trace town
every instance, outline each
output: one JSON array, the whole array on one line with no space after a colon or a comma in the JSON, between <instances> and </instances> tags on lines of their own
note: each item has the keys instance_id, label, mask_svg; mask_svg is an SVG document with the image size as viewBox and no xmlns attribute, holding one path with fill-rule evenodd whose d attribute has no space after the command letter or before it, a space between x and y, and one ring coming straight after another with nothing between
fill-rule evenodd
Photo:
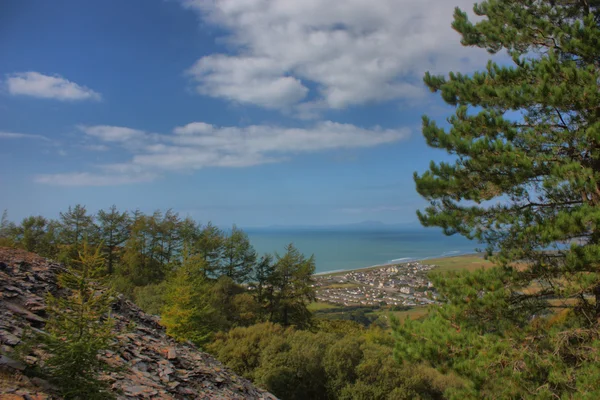
<instances>
[{"instance_id":1,"label":"town","mask_svg":"<svg viewBox=\"0 0 600 400\"><path fill-rule=\"evenodd\" d=\"M351 271L341 274L319 275L315 276L316 297L318 301L332 304L348 306L414 306L431 304L436 302L437 296L433 284L427 279L427 272L433 269L435 265L422 264L418 262L410 262L405 264L393 265L388 265L361 270Z\"/></svg>"}]
</instances>

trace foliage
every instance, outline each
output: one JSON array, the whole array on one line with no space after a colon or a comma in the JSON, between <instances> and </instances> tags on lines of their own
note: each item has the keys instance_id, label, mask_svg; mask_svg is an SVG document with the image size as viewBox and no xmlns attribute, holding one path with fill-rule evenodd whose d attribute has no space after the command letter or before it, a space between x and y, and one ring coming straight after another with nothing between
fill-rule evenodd
<instances>
[{"instance_id":1,"label":"foliage","mask_svg":"<svg viewBox=\"0 0 600 400\"><path fill-rule=\"evenodd\" d=\"M92 253L84 241L78 260L65 272L58 276L59 286L70 293L65 297L48 294L46 298L48 318L45 329L48 335L40 336L50 355L44 366L45 370L59 386L65 398L78 399L105 399L111 397L103 383L97 379L97 374L108 368L98 357L99 350L110 348L113 337L112 330L114 324L109 314L114 294L99 284L99 275L104 267L99 248Z\"/></svg>"},{"instance_id":2,"label":"foliage","mask_svg":"<svg viewBox=\"0 0 600 400\"><path fill-rule=\"evenodd\" d=\"M103 245L103 253L106 259L107 271L111 275L114 271L114 266L119 262L121 254L121 246L127 239L129 235L130 220L127 212L119 212L114 204L108 211L99 210L97 216L99 235Z\"/></svg>"},{"instance_id":3,"label":"foliage","mask_svg":"<svg viewBox=\"0 0 600 400\"><path fill-rule=\"evenodd\" d=\"M225 240L224 233L217 227L209 223L201 229L192 247L193 251L200 255L204 261L204 274L208 277L213 277L218 274L219 265L223 256L223 244Z\"/></svg>"},{"instance_id":4,"label":"foliage","mask_svg":"<svg viewBox=\"0 0 600 400\"><path fill-rule=\"evenodd\" d=\"M267 322L253 325L246 328L235 328L226 333L222 332L216 335L215 340L207 346L207 350L216 355L218 359L226 364L238 373L251 380L255 380L255 370L259 368L262 362L262 356L264 349L272 343L277 338L284 338L290 335L293 330L292 328L285 328L280 325Z\"/></svg>"},{"instance_id":5,"label":"foliage","mask_svg":"<svg viewBox=\"0 0 600 400\"><path fill-rule=\"evenodd\" d=\"M13 247L15 243L13 236L16 228L15 224L8 220L8 214L7 210L4 210L0 219L0 246Z\"/></svg>"},{"instance_id":6,"label":"foliage","mask_svg":"<svg viewBox=\"0 0 600 400\"><path fill-rule=\"evenodd\" d=\"M207 349L234 370L283 399L411 399L415 398L432 399L440 398L445 390L462 386L464 382L454 375L444 375L431 368L418 365L400 365L392 358L393 340L390 333L377 328L366 331L359 326L345 321L324 321L318 325L323 328L313 332L297 330L268 322L247 327L235 328L226 333L219 333ZM344 332L343 327L351 328Z\"/></svg>"},{"instance_id":7,"label":"foliage","mask_svg":"<svg viewBox=\"0 0 600 400\"><path fill-rule=\"evenodd\" d=\"M159 315L162 307L164 306L164 298L167 285L167 281L163 281L156 284L151 284L144 286L134 287L133 290L132 297L136 305L140 307L145 312L150 314Z\"/></svg>"},{"instance_id":8,"label":"foliage","mask_svg":"<svg viewBox=\"0 0 600 400\"><path fill-rule=\"evenodd\" d=\"M307 327L311 321L311 314L307 307L315 298L312 276L315 270L314 257L307 258L296 249L293 244L289 244L283 256L276 254L272 272L267 281L272 287L272 297L267 307L269 311L269 320L287 326L292 324L298 327Z\"/></svg>"},{"instance_id":9,"label":"foliage","mask_svg":"<svg viewBox=\"0 0 600 400\"><path fill-rule=\"evenodd\" d=\"M205 345L212 337L213 333L219 330L217 320L218 316L210 301L210 284L202 274L198 273L197 263L202 263L202 260L194 259L186 259L183 264L170 278L167 282L163 297L164 305L161 311L161 324L165 326L169 335L180 341L189 340L200 346Z\"/></svg>"},{"instance_id":10,"label":"foliage","mask_svg":"<svg viewBox=\"0 0 600 400\"><path fill-rule=\"evenodd\" d=\"M78 259L80 253L83 249L84 242L90 243L94 243L96 238L96 231L92 216L88 214L85 206L78 204L74 207L69 206L67 212L60 212L60 225L59 236L62 244L59 255L60 260L67 264Z\"/></svg>"},{"instance_id":11,"label":"foliage","mask_svg":"<svg viewBox=\"0 0 600 400\"><path fill-rule=\"evenodd\" d=\"M237 283L242 283L246 281L250 275L256 262L257 256L256 252L251 245L246 233L239 229L234 225L228 236L224 238L223 243L222 258L219 273L230 278Z\"/></svg>"},{"instance_id":12,"label":"foliage","mask_svg":"<svg viewBox=\"0 0 600 400\"><path fill-rule=\"evenodd\" d=\"M486 243L488 256L499 265L491 270L437 277L435 283L446 305L433 309L426 321L396 324L397 358L408 361L424 360L440 371L453 371L468 380L469 384L445 394L451 397L541 398L598 397L598 389L589 383L600 378L596 365L599 359L600 282L600 135L598 46L600 42L600 3L596 1L538 0L487 0L473 7L476 14L485 17L473 24L462 10L455 10L453 28L462 35L462 43L496 53L506 50L514 65L500 65L490 61L485 70L469 76L453 72L447 77L425 74L425 84L456 109L447 130L424 116L423 133L429 145L454 155L454 162L431 163L428 172L414 175L418 191L431 205L418 215L423 225L442 227L447 234L460 234Z\"/></svg>"}]
</instances>

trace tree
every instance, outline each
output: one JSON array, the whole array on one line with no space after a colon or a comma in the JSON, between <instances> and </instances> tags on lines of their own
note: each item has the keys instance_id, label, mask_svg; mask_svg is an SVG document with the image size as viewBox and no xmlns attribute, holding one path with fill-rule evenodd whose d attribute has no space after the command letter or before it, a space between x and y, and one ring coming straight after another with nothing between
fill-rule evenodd
<instances>
[{"instance_id":1,"label":"tree","mask_svg":"<svg viewBox=\"0 0 600 400\"><path fill-rule=\"evenodd\" d=\"M274 322L280 323L285 326L292 324L301 327L306 327L310 322L311 318L311 314L307 307L315 298L314 288L310 285L313 283L312 276L315 270L315 266L314 257L306 258L291 243L286 248L286 253L282 256L276 254L276 261L270 282L273 289L273 299L270 311L270 320Z\"/></svg>"},{"instance_id":2,"label":"tree","mask_svg":"<svg viewBox=\"0 0 600 400\"><path fill-rule=\"evenodd\" d=\"M197 258L186 258L182 266L175 271L167 282L163 297L164 305L161 311L161 324L166 327L167 333L179 341L190 340L199 346L203 346L210 341L214 333L219 330L218 321L220 317L214 308L211 299L210 284L200 272L202 269L196 264L204 262Z\"/></svg>"},{"instance_id":3,"label":"tree","mask_svg":"<svg viewBox=\"0 0 600 400\"><path fill-rule=\"evenodd\" d=\"M115 323L108 315L115 295L99 284L99 277L104 268L99 248L92 252L84 241L79 257L72 266L58 277L59 286L70 291L69 296L61 297L48 294L46 298L48 318L45 329L48 335L41 335L40 339L46 346L50 357L45 361L44 368L59 386L64 397L70 399L104 399L112 397L103 383L97 379L98 372L107 370L107 365L97 357L99 350L110 348L113 338L112 329Z\"/></svg>"},{"instance_id":4,"label":"tree","mask_svg":"<svg viewBox=\"0 0 600 400\"><path fill-rule=\"evenodd\" d=\"M251 279L255 287L254 294L258 308L259 318L262 320L266 320L270 314L270 310L274 309L274 289L273 285L275 276L275 265L273 262L273 256L269 254L262 256L260 261L256 265Z\"/></svg>"},{"instance_id":5,"label":"tree","mask_svg":"<svg viewBox=\"0 0 600 400\"><path fill-rule=\"evenodd\" d=\"M221 263L219 270L221 275L228 276L236 282L241 283L245 282L251 273L256 262L257 256L256 252L252 246L246 233L239 229L234 225L229 235L224 239L222 248L223 248Z\"/></svg>"},{"instance_id":6,"label":"tree","mask_svg":"<svg viewBox=\"0 0 600 400\"><path fill-rule=\"evenodd\" d=\"M26 250L32 252L38 252L40 246L46 233L46 229L48 222L43 216L31 216L23 219L20 225L16 230L18 239L22 247Z\"/></svg>"},{"instance_id":7,"label":"tree","mask_svg":"<svg viewBox=\"0 0 600 400\"><path fill-rule=\"evenodd\" d=\"M61 256L63 261L67 262L78 259L78 253L82 250L84 241L91 243L94 241L96 232L93 220L93 216L88 215L85 206L78 204L74 207L69 206L67 212L60 212L60 240L63 250Z\"/></svg>"},{"instance_id":8,"label":"tree","mask_svg":"<svg viewBox=\"0 0 600 400\"><path fill-rule=\"evenodd\" d=\"M114 265L119 261L121 249L121 247L128 238L130 221L127 211L120 213L114 204L108 211L100 210L97 215L98 226L99 230L99 237L103 245L103 252L105 255L108 274L112 274L114 270Z\"/></svg>"},{"instance_id":9,"label":"tree","mask_svg":"<svg viewBox=\"0 0 600 400\"><path fill-rule=\"evenodd\" d=\"M16 232L16 228L15 224L8 219L8 214L7 210L4 210L0 219L0 246L15 246L14 237Z\"/></svg>"},{"instance_id":10,"label":"tree","mask_svg":"<svg viewBox=\"0 0 600 400\"><path fill-rule=\"evenodd\" d=\"M591 366L599 361L600 277L600 68L597 55L600 44L600 2L584 0L486 0L473 7L476 14L484 18L473 24L462 10L455 10L453 28L462 35L462 45L482 48L493 54L505 51L512 59L512 65L500 65L490 60L485 70L469 75L450 73L448 77L425 74L425 84L455 110L446 129L424 116L423 133L429 146L453 154L454 162L431 163L428 172L414 175L418 191L431 205L418 215L422 225L442 227L446 234L460 234L486 244L488 254L499 266L491 271L437 278L436 284L448 304L434 311L425 323L410 323L397 327L399 358L408 359L424 358L440 368L451 368L470 378L480 396L515 397L567 397L590 390L589 378L600 374Z\"/></svg>"},{"instance_id":11,"label":"tree","mask_svg":"<svg viewBox=\"0 0 600 400\"><path fill-rule=\"evenodd\" d=\"M142 286L157 283L161 281L165 278L167 271L167 267L164 263L165 259L162 254L162 242L161 233L159 227L162 214L157 212L150 216L145 215L137 211L130 226L129 236L125 243L122 258L118 272L122 280L119 287L120 291L130 291L134 289L130 286Z\"/></svg>"},{"instance_id":12,"label":"tree","mask_svg":"<svg viewBox=\"0 0 600 400\"><path fill-rule=\"evenodd\" d=\"M204 267L204 275L207 277L215 277L218 273L219 265L223 252L223 244L225 239L224 234L220 229L209 222L208 224L201 229L197 238L192 247L193 251L201 256L205 262L203 265Z\"/></svg>"},{"instance_id":13,"label":"tree","mask_svg":"<svg viewBox=\"0 0 600 400\"><path fill-rule=\"evenodd\" d=\"M7 210L4 210L0 219L0 238L7 238L10 236L12 228L14 228L8 218L8 214Z\"/></svg>"},{"instance_id":14,"label":"tree","mask_svg":"<svg viewBox=\"0 0 600 400\"><path fill-rule=\"evenodd\" d=\"M257 320L259 312L257 303L255 299L244 286L235 283L230 277L223 275L216 280L211 286L210 293L211 304L219 316L220 322L218 328L222 330L228 330L235 326L247 326L253 324Z\"/></svg>"},{"instance_id":15,"label":"tree","mask_svg":"<svg viewBox=\"0 0 600 400\"><path fill-rule=\"evenodd\" d=\"M49 220L41 216L31 216L24 218L18 227L11 223L8 230L10 239L26 250L32 252L34 252L44 257L55 258L59 251L57 234L58 226L57 221Z\"/></svg>"}]
</instances>

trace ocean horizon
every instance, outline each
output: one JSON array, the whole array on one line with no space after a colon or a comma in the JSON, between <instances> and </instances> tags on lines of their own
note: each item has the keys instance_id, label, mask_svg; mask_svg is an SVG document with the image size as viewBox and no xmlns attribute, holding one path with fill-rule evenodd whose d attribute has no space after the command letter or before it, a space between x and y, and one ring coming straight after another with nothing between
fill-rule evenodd
<instances>
[{"instance_id":1,"label":"ocean horizon","mask_svg":"<svg viewBox=\"0 0 600 400\"><path fill-rule=\"evenodd\" d=\"M260 255L276 252L282 254L286 245L291 243L306 256L314 255L316 264L315 273L321 273L348 270L392 263L397 263L474 253L482 246L461 236L446 236L438 229L412 228L408 229L362 230L294 228L290 229L249 228L244 230L248 235L251 243Z\"/></svg>"}]
</instances>

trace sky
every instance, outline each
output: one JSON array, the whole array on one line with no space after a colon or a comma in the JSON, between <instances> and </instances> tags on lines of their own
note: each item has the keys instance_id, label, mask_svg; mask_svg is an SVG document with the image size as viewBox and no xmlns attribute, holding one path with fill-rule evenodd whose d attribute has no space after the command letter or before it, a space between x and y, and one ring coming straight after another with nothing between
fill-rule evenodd
<instances>
[{"instance_id":1,"label":"sky","mask_svg":"<svg viewBox=\"0 0 600 400\"><path fill-rule=\"evenodd\" d=\"M92 213L115 204L119 209L150 211L170 209L203 222L243 226L346 224L369 220L387 223L414 223L416 210L428 204L416 192L412 172L425 172L431 160L448 160L443 152L428 148L419 128L424 113L442 123L452 110L422 84L423 73L471 72L484 67L489 57L485 50L461 47L459 35L450 28L454 6L470 11L474 0L87 0L4 0L0 6L0 208L6 209L10 220L17 221L28 215L55 217L70 205L83 204Z\"/></svg>"}]
</instances>

